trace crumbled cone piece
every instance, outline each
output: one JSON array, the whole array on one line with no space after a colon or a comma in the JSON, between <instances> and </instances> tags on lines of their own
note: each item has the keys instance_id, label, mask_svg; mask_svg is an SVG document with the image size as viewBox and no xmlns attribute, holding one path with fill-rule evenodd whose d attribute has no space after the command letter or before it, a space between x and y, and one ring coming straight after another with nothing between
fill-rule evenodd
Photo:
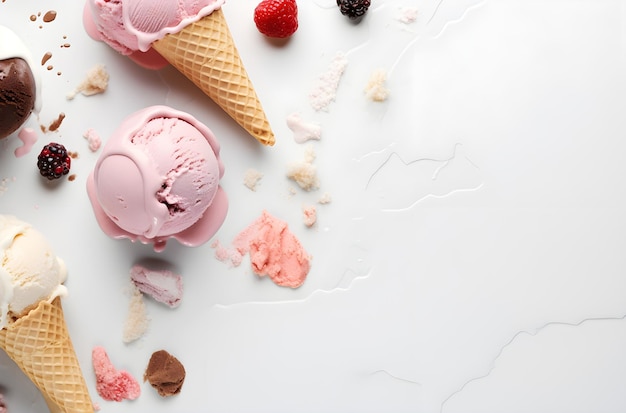
<instances>
[{"instance_id":1,"label":"crumbled cone piece","mask_svg":"<svg viewBox=\"0 0 626 413\"><path fill-rule=\"evenodd\" d=\"M148 329L149 323L145 304L143 300L143 295L140 290L136 287L134 283L131 283L131 295L128 313L124 327L123 334L123 342L128 343L136 340L142 337Z\"/></svg>"},{"instance_id":2,"label":"crumbled cone piece","mask_svg":"<svg viewBox=\"0 0 626 413\"><path fill-rule=\"evenodd\" d=\"M386 72L382 69L376 69L372 74L365 88L365 92L368 99L376 102L380 102L384 101L388 98L389 94L389 90L385 87L386 77Z\"/></svg>"},{"instance_id":3,"label":"crumbled cone piece","mask_svg":"<svg viewBox=\"0 0 626 413\"><path fill-rule=\"evenodd\" d=\"M330 194L326 192L319 198L318 203L322 205L329 204L332 200Z\"/></svg>"},{"instance_id":4,"label":"crumbled cone piece","mask_svg":"<svg viewBox=\"0 0 626 413\"><path fill-rule=\"evenodd\" d=\"M305 151L304 161L302 161L291 164L288 169L287 177L293 180L303 189L307 191L315 190L319 188L319 182L316 171L316 167L312 164L316 157L316 155L312 147L313 146L308 146Z\"/></svg>"},{"instance_id":5,"label":"crumbled cone piece","mask_svg":"<svg viewBox=\"0 0 626 413\"><path fill-rule=\"evenodd\" d=\"M72 100L79 92L86 96L90 96L105 92L108 86L109 76L103 64L98 64L88 71L87 76L76 88L75 90L67 95L67 100Z\"/></svg>"},{"instance_id":6,"label":"crumbled cone piece","mask_svg":"<svg viewBox=\"0 0 626 413\"><path fill-rule=\"evenodd\" d=\"M304 208L303 209L303 219L304 225L310 228L310 227L314 226L317 220L317 211L315 206L311 205Z\"/></svg>"},{"instance_id":7,"label":"crumbled cone piece","mask_svg":"<svg viewBox=\"0 0 626 413\"><path fill-rule=\"evenodd\" d=\"M257 185L263 177L262 173L254 169L250 168L246 172L243 183L249 189L253 191L257 191L256 190Z\"/></svg>"}]
</instances>

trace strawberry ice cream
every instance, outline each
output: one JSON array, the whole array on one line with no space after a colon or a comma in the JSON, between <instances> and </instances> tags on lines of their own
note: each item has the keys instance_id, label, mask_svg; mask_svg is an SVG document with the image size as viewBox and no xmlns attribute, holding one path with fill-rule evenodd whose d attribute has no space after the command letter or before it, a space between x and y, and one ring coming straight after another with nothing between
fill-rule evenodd
<instances>
[{"instance_id":1,"label":"strawberry ice cream","mask_svg":"<svg viewBox=\"0 0 626 413\"><path fill-rule=\"evenodd\" d=\"M97 221L104 232L114 238L125 238L153 244L156 251L164 250L167 239L174 238L184 245L197 246L209 240L220 227L226 216L229 201L218 183L224 172L224 167L219 155L220 147L213 133L203 124L190 115L165 106L154 106L139 111L127 118L108 140L87 182L87 189Z\"/></svg>"},{"instance_id":2,"label":"strawberry ice cream","mask_svg":"<svg viewBox=\"0 0 626 413\"><path fill-rule=\"evenodd\" d=\"M101 397L106 400L119 402L126 399L133 400L139 397L141 393L139 382L129 373L123 370L117 370L112 364L104 348L97 346L92 350L92 358L93 366L96 378L96 390Z\"/></svg>"},{"instance_id":3,"label":"strawberry ice cream","mask_svg":"<svg viewBox=\"0 0 626 413\"><path fill-rule=\"evenodd\" d=\"M92 38L103 41L119 53L128 56L143 66L154 68L167 65L167 61L151 49L153 42L162 38L167 34L179 32L182 28L210 14L224 4L224 0L186 0L172 1L154 0L150 1L142 0L88 0L85 5L84 16L84 24L88 33Z\"/></svg>"},{"instance_id":4,"label":"strawberry ice cream","mask_svg":"<svg viewBox=\"0 0 626 413\"><path fill-rule=\"evenodd\" d=\"M310 268L310 257L294 234L289 229L287 223L271 215L267 211L263 211L262 215L250 225L238 234L233 243L233 249L223 248L217 241L213 246L217 248L216 257L222 261L230 260L233 265L238 266L241 262L244 255L249 253L252 269L258 276L269 276L274 283L280 286L295 288L299 287L304 283Z\"/></svg>"},{"instance_id":5,"label":"strawberry ice cream","mask_svg":"<svg viewBox=\"0 0 626 413\"><path fill-rule=\"evenodd\" d=\"M197 86L253 137L263 144L271 146L275 143L275 137L263 108L241 59L222 10L223 0L179 0L175 1L153 0L86 0L83 16L84 25L89 35L96 40L104 41L116 51L130 58L143 67L150 69L160 69L170 64Z\"/></svg>"},{"instance_id":6,"label":"strawberry ice cream","mask_svg":"<svg viewBox=\"0 0 626 413\"><path fill-rule=\"evenodd\" d=\"M171 271L167 270L153 270L140 265L134 265L130 271L130 276L133 283L141 292L149 295L155 300L164 304L171 308L175 308L179 306L181 302L183 294L183 281L182 276Z\"/></svg>"}]
</instances>

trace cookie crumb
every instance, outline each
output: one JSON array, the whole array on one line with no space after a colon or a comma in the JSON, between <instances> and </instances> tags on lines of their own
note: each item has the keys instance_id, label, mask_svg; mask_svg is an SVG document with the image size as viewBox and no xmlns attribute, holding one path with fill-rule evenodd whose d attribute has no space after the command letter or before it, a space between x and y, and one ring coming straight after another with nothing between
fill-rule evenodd
<instances>
[{"instance_id":1,"label":"cookie crumb","mask_svg":"<svg viewBox=\"0 0 626 413\"><path fill-rule=\"evenodd\" d=\"M372 73L368 82L365 87L366 97L371 100L375 102L381 102L387 100L389 94L389 90L385 87L386 79L386 72L382 69L377 69Z\"/></svg>"},{"instance_id":2,"label":"cookie crumb","mask_svg":"<svg viewBox=\"0 0 626 413\"><path fill-rule=\"evenodd\" d=\"M310 228L311 227L316 224L317 218L317 213L316 208L314 205L303 208L303 219L304 225Z\"/></svg>"},{"instance_id":3,"label":"cookie crumb","mask_svg":"<svg viewBox=\"0 0 626 413\"><path fill-rule=\"evenodd\" d=\"M331 203L332 200L330 194L326 192L319 198L318 203L322 205L328 204Z\"/></svg>"},{"instance_id":4,"label":"cookie crumb","mask_svg":"<svg viewBox=\"0 0 626 413\"><path fill-rule=\"evenodd\" d=\"M143 300L143 295L140 290L136 287L134 283L131 283L131 297L127 316L123 332L123 342L128 343L136 340L142 337L148 329L149 321L144 301Z\"/></svg>"},{"instance_id":5,"label":"cookie crumb","mask_svg":"<svg viewBox=\"0 0 626 413\"><path fill-rule=\"evenodd\" d=\"M256 191L257 184L258 184L263 177L262 173L254 169L251 168L246 171L243 182L246 187L252 191Z\"/></svg>"},{"instance_id":6,"label":"cookie crumb","mask_svg":"<svg viewBox=\"0 0 626 413\"><path fill-rule=\"evenodd\" d=\"M305 151L304 158L302 161L293 163L288 167L287 177L293 180L303 189L307 191L315 190L319 188L319 182L316 171L316 167L312 164L316 157L316 155L312 147L313 146L308 146Z\"/></svg>"},{"instance_id":7,"label":"cookie crumb","mask_svg":"<svg viewBox=\"0 0 626 413\"><path fill-rule=\"evenodd\" d=\"M74 91L70 92L67 96L67 100L72 100L79 92L86 96L90 96L105 92L108 86L109 76L104 65L100 64L89 70L85 79L78 85Z\"/></svg>"}]
</instances>

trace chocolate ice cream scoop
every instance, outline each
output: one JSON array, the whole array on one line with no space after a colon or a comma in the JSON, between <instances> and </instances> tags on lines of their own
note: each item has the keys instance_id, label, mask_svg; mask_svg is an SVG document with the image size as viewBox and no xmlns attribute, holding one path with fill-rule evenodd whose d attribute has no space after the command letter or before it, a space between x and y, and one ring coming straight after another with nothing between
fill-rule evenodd
<instances>
[{"instance_id":1,"label":"chocolate ice cream scoop","mask_svg":"<svg viewBox=\"0 0 626 413\"><path fill-rule=\"evenodd\" d=\"M39 76L36 67L29 50L19 37L12 31L4 26L0 26L0 139L7 137L18 129L24 124L32 112L39 112L41 105Z\"/></svg>"},{"instance_id":2,"label":"chocolate ice cream scoop","mask_svg":"<svg viewBox=\"0 0 626 413\"><path fill-rule=\"evenodd\" d=\"M11 58L0 61L0 139L6 137L18 129L26 120L29 117L35 106L36 94L36 86L34 76L27 62L20 58Z\"/></svg>"}]
</instances>

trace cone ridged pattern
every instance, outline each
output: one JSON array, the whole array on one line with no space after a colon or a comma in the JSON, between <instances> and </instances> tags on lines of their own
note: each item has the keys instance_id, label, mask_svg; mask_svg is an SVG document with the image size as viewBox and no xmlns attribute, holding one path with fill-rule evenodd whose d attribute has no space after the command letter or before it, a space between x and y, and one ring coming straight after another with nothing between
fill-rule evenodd
<instances>
[{"instance_id":1,"label":"cone ridged pattern","mask_svg":"<svg viewBox=\"0 0 626 413\"><path fill-rule=\"evenodd\" d=\"M0 346L41 391L52 411L67 413L94 413L94 408L69 335L59 297L50 302L43 301L34 309L0 331Z\"/></svg>"},{"instance_id":2,"label":"cone ridged pattern","mask_svg":"<svg viewBox=\"0 0 626 413\"><path fill-rule=\"evenodd\" d=\"M169 34L153 43L152 47L162 55L165 59L203 91L255 138L264 145L274 145L275 138L263 109L238 53L222 10L218 9L196 22L190 24L177 33Z\"/></svg>"}]
</instances>

